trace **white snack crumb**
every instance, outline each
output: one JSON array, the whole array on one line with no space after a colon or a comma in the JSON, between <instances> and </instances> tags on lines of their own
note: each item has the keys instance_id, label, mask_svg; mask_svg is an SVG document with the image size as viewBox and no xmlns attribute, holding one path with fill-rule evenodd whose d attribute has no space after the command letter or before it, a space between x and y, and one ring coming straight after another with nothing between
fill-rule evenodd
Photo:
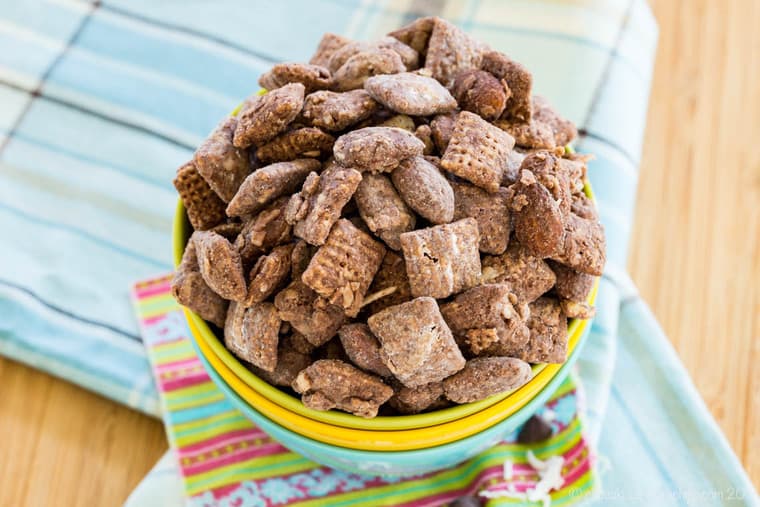
<instances>
[{"instance_id":1,"label":"white snack crumb","mask_svg":"<svg viewBox=\"0 0 760 507\"><path fill-rule=\"evenodd\" d=\"M512 479L514 475L513 465L511 461L509 460L505 460L503 464L503 478L508 481Z\"/></svg>"},{"instance_id":2,"label":"white snack crumb","mask_svg":"<svg viewBox=\"0 0 760 507\"><path fill-rule=\"evenodd\" d=\"M479 496L489 499L502 498L511 498L526 501L527 497L524 493L520 493L507 490L500 490L494 491L484 490L479 493Z\"/></svg>"},{"instance_id":3,"label":"white snack crumb","mask_svg":"<svg viewBox=\"0 0 760 507\"><path fill-rule=\"evenodd\" d=\"M544 422L550 423L556 420L556 414L554 411L547 407L548 408L545 408L541 415L541 417L546 421Z\"/></svg>"}]
</instances>

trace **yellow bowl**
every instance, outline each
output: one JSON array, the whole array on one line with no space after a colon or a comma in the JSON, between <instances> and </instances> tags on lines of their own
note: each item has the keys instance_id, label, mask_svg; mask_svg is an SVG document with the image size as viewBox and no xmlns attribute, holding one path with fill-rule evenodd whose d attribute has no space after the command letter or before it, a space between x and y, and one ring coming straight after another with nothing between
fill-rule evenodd
<instances>
[{"instance_id":1,"label":"yellow bowl","mask_svg":"<svg viewBox=\"0 0 760 507\"><path fill-rule=\"evenodd\" d=\"M266 417L289 430L317 441L350 449L387 452L424 449L458 441L494 426L519 410L538 394L562 368L563 364L548 364L532 380L503 399L487 408L463 418L445 423L421 428L384 431L338 427L331 424L312 419L291 411L263 396L240 378L215 354L198 325L199 318L190 310L184 309L192 334L202 355L228 386L252 407ZM589 321L581 321L578 333L574 333L569 339L568 348L574 351ZM592 291L591 301L595 301L598 280Z\"/></svg>"}]
</instances>

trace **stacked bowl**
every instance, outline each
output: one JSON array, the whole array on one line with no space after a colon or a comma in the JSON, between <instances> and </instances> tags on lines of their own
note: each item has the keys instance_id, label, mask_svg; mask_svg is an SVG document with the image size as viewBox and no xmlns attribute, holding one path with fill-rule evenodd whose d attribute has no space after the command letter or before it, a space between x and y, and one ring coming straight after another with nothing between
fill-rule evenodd
<instances>
[{"instance_id":1,"label":"stacked bowl","mask_svg":"<svg viewBox=\"0 0 760 507\"><path fill-rule=\"evenodd\" d=\"M564 364L534 364L532 379L519 388L480 401L415 415L382 416L368 419L337 411L318 411L307 407L297 398L269 384L258 377L226 349L218 331L193 312L184 308L193 344L209 376L216 385L243 414L286 447L318 463L349 472L380 475L407 476L450 467L471 457L490 447L517 428L548 400L567 376L572 365L577 359L590 327L590 321L573 319L568 326L568 357ZM175 266L179 264L192 231L181 200L176 207L173 235L173 251ZM598 280L589 296L588 302L593 306L598 286ZM585 192L593 200L591 188L587 182Z\"/></svg>"}]
</instances>

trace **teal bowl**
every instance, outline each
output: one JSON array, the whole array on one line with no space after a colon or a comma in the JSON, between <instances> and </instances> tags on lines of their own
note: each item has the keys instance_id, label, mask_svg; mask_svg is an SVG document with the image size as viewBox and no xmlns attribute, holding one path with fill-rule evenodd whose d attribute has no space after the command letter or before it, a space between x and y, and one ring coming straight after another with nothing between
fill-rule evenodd
<instances>
[{"instance_id":1,"label":"teal bowl","mask_svg":"<svg viewBox=\"0 0 760 507\"><path fill-rule=\"evenodd\" d=\"M419 450L405 451L368 451L349 449L319 442L297 434L281 426L263 415L237 395L233 390L214 370L204 357L194 340L190 339L207 373L214 383L245 416L285 447L319 464L347 472L368 475L393 476L409 476L449 468L471 458L494 445L519 427L544 404L558 388L568 375L588 336L590 326L588 326L571 355L550 382L522 408L501 422L475 435L447 444Z\"/></svg>"}]
</instances>

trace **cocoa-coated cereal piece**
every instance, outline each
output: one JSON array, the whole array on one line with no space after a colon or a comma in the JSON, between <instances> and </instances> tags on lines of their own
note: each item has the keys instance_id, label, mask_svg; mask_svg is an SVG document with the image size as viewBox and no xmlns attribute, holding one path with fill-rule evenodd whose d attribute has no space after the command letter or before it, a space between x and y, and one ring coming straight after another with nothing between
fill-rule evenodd
<instances>
[{"instance_id":1,"label":"cocoa-coated cereal piece","mask_svg":"<svg viewBox=\"0 0 760 507\"><path fill-rule=\"evenodd\" d=\"M403 72L407 69L397 52L389 49L371 48L351 56L340 68L333 73L332 88L336 91L347 91L362 88L369 77L385 74L391 74Z\"/></svg>"},{"instance_id":2,"label":"cocoa-coated cereal piece","mask_svg":"<svg viewBox=\"0 0 760 507\"><path fill-rule=\"evenodd\" d=\"M241 222L233 221L226 221L228 222L221 223L213 227L209 230L221 235L227 239L231 242L235 240L242 230L243 225Z\"/></svg>"},{"instance_id":3,"label":"cocoa-coated cereal piece","mask_svg":"<svg viewBox=\"0 0 760 507\"><path fill-rule=\"evenodd\" d=\"M352 57L360 53L368 51L377 50L377 46L370 42L349 40L348 42L338 49L334 51L326 65L333 75L339 69Z\"/></svg>"},{"instance_id":4,"label":"cocoa-coated cereal piece","mask_svg":"<svg viewBox=\"0 0 760 507\"><path fill-rule=\"evenodd\" d=\"M399 235L414 229L416 222L415 215L407 206L387 176L383 174L365 173L354 195L354 199L361 217L371 231L383 240L391 248L398 251L401 247Z\"/></svg>"},{"instance_id":5,"label":"cocoa-coated cereal piece","mask_svg":"<svg viewBox=\"0 0 760 507\"><path fill-rule=\"evenodd\" d=\"M458 114L451 137L445 152L441 160L441 164L444 169L474 184L491 192L497 191L501 183L503 169L506 164L509 152L514 145L514 139L504 131L492 125L473 113L467 111L463 111Z\"/></svg>"},{"instance_id":6,"label":"cocoa-coated cereal piece","mask_svg":"<svg viewBox=\"0 0 760 507\"><path fill-rule=\"evenodd\" d=\"M241 216L257 212L267 204L280 196L292 193L300 187L308 174L313 171L319 171L321 164L315 159L299 159L294 161L276 163L257 169L244 180L234 197L229 203L226 210L229 216Z\"/></svg>"},{"instance_id":7,"label":"cocoa-coated cereal piece","mask_svg":"<svg viewBox=\"0 0 760 507\"><path fill-rule=\"evenodd\" d=\"M466 495L458 498L449 504L448 507L481 507L482 505L481 499L477 496L473 495Z\"/></svg>"},{"instance_id":8,"label":"cocoa-coated cereal piece","mask_svg":"<svg viewBox=\"0 0 760 507\"><path fill-rule=\"evenodd\" d=\"M415 211L433 224L442 224L450 222L453 218L455 202L454 193L448 181L435 166L420 156L403 160L391 174L393 184L406 204Z\"/></svg>"},{"instance_id":9,"label":"cocoa-coated cereal piece","mask_svg":"<svg viewBox=\"0 0 760 507\"><path fill-rule=\"evenodd\" d=\"M486 284L472 288L457 295L451 302L445 303L440 306L441 314L452 332L456 334L461 334L470 329L495 328L504 325L505 321L518 317L512 305L511 295L509 286L505 284Z\"/></svg>"},{"instance_id":10,"label":"cocoa-coated cereal piece","mask_svg":"<svg viewBox=\"0 0 760 507\"><path fill-rule=\"evenodd\" d=\"M466 357L477 356L493 346L500 341L499 332L498 328L494 327L488 328L478 328L466 330L463 334L454 336L458 344Z\"/></svg>"},{"instance_id":11,"label":"cocoa-coated cereal piece","mask_svg":"<svg viewBox=\"0 0 760 507\"><path fill-rule=\"evenodd\" d=\"M517 181L519 177L520 169L522 163L526 155L514 149L508 155L507 160L502 177L502 181L501 186L508 187Z\"/></svg>"},{"instance_id":12,"label":"cocoa-coated cereal piece","mask_svg":"<svg viewBox=\"0 0 760 507\"><path fill-rule=\"evenodd\" d=\"M548 126L552 131L556 145L563 147L573 141L577 136L577 130L574 123L562 117L550 103L544 98L540 96L533 96L532 100L533 114L533 119L537 122Z\"/></svg>"},{"instance_id":13,"label":"cocoa-coated cereal piece","mask_svg":"<svg viewBox=\"0 0 760 507\"><path fill-rule=\"evenodd\" d=\"M495 124L512 135L515 139L516 145L521 147L535 149L553 149L557 147L563 147L577 137L577 130L573 123L561 117L549 104L546 100L538 96L532 96L533 114L532 119L526 123L519 120L507 119L498 120Z\"/></svg>"},{"instance_id":14,"label":"cocoa-coated cereal piece","mask_svg":"<svg viewBox=\"0 0 760 507\"><path fill-rule=\"evenodd\" d=\"M595 314L595 308L584 302L579 302L566 299L561 299L560 304L563 314L569 318L575 318L585 320L593 318Z\"/></svg>"},{"instance_id":15,"label":"cocoa-coated cereal piece","mask_svg":"<svg viewBox=\"0 0 760 507\"><path fill-rule=\"evenodd\" d=\"M574 214L582 218L597 221L599 218L596 208L592 200L583 193L577 193L572 196L571 211Z\"/></svg>"},{"instance_id":16,"label":"cocoa-coated cereal piece","mask_svg":"<svg viewBox=\"0 0 760 507\"><path fill-rule=\"evenodd\" d=\"M380 49L389 49L397 53L400 57L407 71L412 71L419 68L419 53L413 48L396 38L386 35L373 44Z\"/></svg>"},{"instance_id":17,"label":"cocoa-coated cereal piece","mask_svg":"<svg viewBox=\"0 0 760 507\"><path fill-rule=\"evenodd\" d=\"M341 210L349 201L356 190L362 178L361 173L354 169L341 167L331 163L320 175L312 172L307 178L300 193L292 195L288 206L286 219L294 226L294 234L311 244L318 246L324 244L333 225L340 218Z\"/></svg>"},{"instance_id":18,"label":"cocoa-coated cereal piece","mask_svg":"<svg viewBox=\"0 0 760 507\"><path fill-rule=\"evenodd\" d=\"M578 302L585 302L594 284L595 277L591 275L573 270L573 269L553 261L547 261L556 276L556 282L554 289L557 294L560 298Z\"/></svg>"},{"instance_id":19,"label":"cocoa-coated cereal piece","mask_svg":"<svg viewBox=\"0 0 760 507\"><path fill-rule=\"evenodd\" d=\"M412 301L389 307L369 317L367 322L372 332L381 343L381 358L397 379L406 386L414 388L428 383L440 381L458 371L464 366L465 360L455 342L452 334L442 317L435 300L430 297L418 297Z\"/></svg>"},{"instance_id":20,"label":"cocoa-coated cereal piece","mask_svg":"<svg viewBox=\"0 0 760 507\"><path fill-rule=\"evenodd\" d=\"M568 154L566 152L563 157L558 159L559 171L567 175L570 188L572 194L580 194L584 193L587 174L587 161L581 158L573 159L566 158ZM554 151L560 157L565 148L561 148Z\"/></svg>"},{"instance_id":21,"label":"cocoa-coated cereal piece","mask_svg":"<svg viewBox=\"0 0 760 507\"><path fill-rule=\"evenodd\" d=\"M423 142L425 146L423 153L426 156L430 156L434 154L436 150L436 146L432 134L432 130L430 126L426 124L422 124L416 128L414 132L415 136Z\"/></svg>"},{"instance_id":22,"label":"cocoa-coated cereal piece","mask_svg":"<svg viewBox=\"0 0 760 507\"><path fill-rule=\"evenodd\" d=\"M293 160L300 157L318 157L330 152L335 141L333 136L315 127L304 127L281 134L262 145L256 150L256 157L261 163L268 164L284 161Z\"/></svg>"},{"instance_id":23,"label":"cocoa-coated cereal piece","mask_svg":"<svg viewBox=\"0 0 760 507\"><path fill-rule=\"evenodd\" d=\"M457 116L454 112L449 114L441 115L436 116L431 122L430 126L433 140L440 154L441 153L445 153L453 131Z\"/></svg>"},{"instance_id":24,"label":"cocoa-coated cereal piece","mask_svg":"<svg viewBox=\"0 0 760 507\"><path fill-rule=\"evenodd\" d=\"M405 130L409 132L415 132L416 128L413 118L405 114L397 114L390 117L375 126L386 127L392 127L399 128Z\"/></svg>"},{"instance_id":25,"label":"cocoa-coated cereal piece","mask_svg":"<svg viewBox=\"0 0 760 507\"><path fill-rule=\"evenodd\" d=\"M511 196L510 192L505 188L501 187L495 193L490 193L480 188L465 182L457 182L453 181L449 183L454 191L454 220L470 217L476 218L480 235L479 248L481 252L496 255L503 253L507 247L511 230L511 221L509 207Z\"/></svg>"},{"instance_id":26,"label":"cocoa-coated cereal piece","mask_svg":"<svg viewBox=\"0 0 760 507\"><path fill-rule=\"evenodd\" d=\"M412 294L416 296L430 296L436 298L443 298L474 286L480 282L480 258L478 250L479 236L476 220L471 217L456 222L413 231L402 234L400 238Z\"/></svg>"},{"instance_id":27,"label":"cocoa-coated cereal piece","mask_svg":"<svg viewBox=\"0 0 760 507\"><path fill-rule=\"evenodd\" d=\"M361 53L372 53L380 51L389 51L397 54L403 66L399 72L406 70L415 70L419 65L419 55L413 48L392 37L385 37L373 42L357 41L352 41L335 51L328 61L327 66L334 74L353 57Z\"/></svg>"},{"instance_id":28,"label":"cocoa-coated cereal piece","mask_svg":"<svg viewBox=\"0 0 760 507\"><path fill-rule=\"evenodd\" d=\"M561 163L561 160L556 152L545 150L540 150L528 154L524 159L521 165L521 171L526 170L531 172L535 177L538 182L548 190L556 202L562 214L564 221L571 210L572 194L571 179L578 177L570 173L576 166L566 166ZM558 151L564 151L561 147Z\"/></svg>"},{"instance_id":29,"label":"cocoa-coated cereal piece","mask_svg":"<svg viewBox=\"0 0 760 507\"><path fill-rule=\"evenodd\" d=\"M291 256L291 276L293 280L299 280L302 274L306 269L312 257L316 251L316 247L310 245L306 242L304 240L298 239L294 244L293 250Z\"/></svg>"},{"instance_id":30,"label":"cocoa-coated cereal piece","mask_svg":"<svg viewBox=\"0 0 760 507\"><path fill-rule=\"evenodd\" d=\"M328 67L330 59L335 52L344 46L352 42L351 40L340 35L328 32L323 35L319 43L315 52L308 62L312 65L316 65L324 67Z\"/></svg>"},{"instance_id":31,"label":"cocoa-coated cereal piece","mask_svg":"<svg viewBox=\"0 0 760 507\"><path fill-rule=\"evenodd\" d=\"M189 220L195 230L208 230L225 221L225 209L226 205L200 174L192 162L188 162L177 170L173 183L183 203Z\"/></svg>"},{"instance_id":32,"label":"cocoa-coated cereal piece","mask_svg":"<svg viewBox=\"0 0 760 507\"><path fill-rule=\"evenodd\" d=\"M201 275L194 241L190 240L187 244L181 262L176 271L171 284L172 296L182 305L197 313L205 320L213 323L219 327L223 327L226 317L228 302L209 287Z\"/></svg>"},{"instance_id":33,"label":"cocoa-coated cereal piece","mask_svg":"<svg viewBox=\"0 0 760 507\"><path fill-rule=\"evenodd\" d=\"M414 414L419 413L438 404L443 396L443 387L441 382L434 382L413 388L409 388L399 383L394 383L394 396L388 400L389 405L402 414Z\"/></svg>"},{"instance_id":34,"label":"cocoa-coated cereal piece","mask_svg":"<svg viewBox=\"0 0 760 507\"><path fill-rule=\"evenodd\" d=\"M377 173L393 171L402 160L412 157L422 155L424 150L424 143L415 137L413 133L398 128L386 127L366 127L345 134L337 139L333 148L336 163L348 167L353 167L359 170Z\"/></svg>"},{"instance_id":35,"label":"cocoa-coated cereal piece","mask_svg":"<svg viewBox=\"0 0 760 507\"><path fill-rule=\"evenodd\" d=\"M350 365L338 360L319 360L300 372L292 384L293 389L302 395L302 401L307 407L317 410L326 410L337 408L356 415L367 418L375 417L380 406L388 400L393 394L393 390L382 382L380 378L366 373Z\"/></svg>"},{"instance_id":36,"label":"cocoa-coated cereal piece","mask_svg":"<svg viewBox=\"0 0 760 507\"><path fill-rule=\"evenodd\" d=\"M457 108L457 102L447 89L434 79L423 75L407 72L394 74L378 75L367 79L364 85L365 90L376 100L392 111L415 116L425 116L450 112Z\"/></svg>"},{"instance_id":37,"label":"cocoa-coated cereal piece","mask_svg":"<svg viewBox=\"0 0 760 507\"><path fill-rule=\"evenodd\" d=\"M461 371L443 381L444 394L448 399L457 403L468 403L478 401L493 395L518 388L527 382L532 377L532 371L529 364L519 359L510 357L484 357L469 360Z\"/></svg>"},{"instance_id":38,"label":"cocoa-coated cereal piece","mask_svg":"<svg viewBox=\"0 0 760 507\"><path fill-rule=\"evenodd\" d=\"M250 267L258 255L276 246L289 242L292 238L292 228L285 219L285 212L288 202L288 196L283 196L273 201L257 214L247 220L244 225L234 244L240 255L244 266Z\"/></svg>"},{"instance_id":39,"label":"cocoa-coated cereal piece","mask_svg":"<svg viewBox=\"0 0 760 507\"><path fill-rule=\"evenodd\" d=\"M338 332L344 350L352 363L363 370L385 377L389 377L393 374L382 361L380 355L380 345L377 339L371 332L366 324L360 323L354 323L343 326Z\"/></svg>"},{"instance_id":40,"label":"cocoa-coated cereal piece","mask_svg":"<svg viewBox=\"0 0 760 507\"><path fill-rule=\"evenodd\" d=\"M488 50L486 45L472 38L462 30L451 23L440 18L434 18L432 31L429 39L424 67L431 72L432 76L448 88L452 86L455 76L464 70L480 67L484 51Z\"/></svg>"},{"instance_id":41,"label":"cocoa-coated cereal piece","mask_svg":"<svg viewBox=\"0 0 760 507\"><path fill-rule=\"evenodd\" d=\"M291 256L293 249L293 244L289 244L276 247L268 254L260 256L251 270L249 277L248 293L243 305L247 306L264 301L271 295L283 286L290 274L291 268Z\"/></svg>"},{"instance_id":42,"label":"cocoa-coated cereal piece","mask_svg":"<svg viewBox=\"0 0 760 507\"><path fill-rule=\"evenodd\" d=\"M337 332L343 323L345 318L343 310L339 307L331 304L319 296L310 288L298 279L289 285L275 296L274 303L282 320L289 322L293 328L304 336L313 346L319 346L330 340Z\"/></svg>"},{"instance_id":43,"label":"cocoa-coated cereal piece","mask_svg":"<svg viewBox=\"0 0 760 507\"><path fill-rule=\"evenodd\" d=\"M310 355L280 347L278 350L276 366L272 373L252 365L247 365L252 372L270 384L275 386L290 387L292 383L300 372L309 366L312 362Z\"/></svg>"},{"instance_id":44,"label":"cocoa-coated cereal piece","mask_svg":"<svg viewBox=\"0 0 760 507\"><path fill-rule=\"evenodd\" d=\"M514 355L530 363L562 363L566 360L568 336L566 316L562 312L560 304L555 298L543 297L530 304L530 317L527 322L530 330L530 340L524 349Z\"/></svg>"},{"instance_id":45,"label":"cocoa-coated cereal piece","mask_svg":"<svg viewBox=\"0 0 760 507\"><path fill-rule=\"evenodd\" d=\"M522 148L533 149L554 149L557 145L551 128L547 125L537 122L533 120L528 123L524 123L520 121L516 121L501 119L494 122L495 125L509 133L515 140L515 145Z\"/></svg>"},{"instance_id":46,"label":"cocoa-coated cereal piece","mask_svg":"<svg viewBox=\"0 0 760 507\"><path fill-rule=\"evenodd\" d=\"M404 259L393 251L387 251L380 268L376 275L364 301L370 314L376 313L390 306L396 305L408 301L412 299L411 291L405 265Z\"/></svg>"},{"instance_id":47,"label":"cocoa-coated cereal piece","mask_svg":"<svg viewBox=\"0 0 760 507\"><path fill-rule=\"evenodd\" d=\"M261 75L258 81L259 85L270 91L281 87L291 83L301 83L305 88L305 94L309 94L317 90L322 90L327 89L330 85L330 72L326 67L311 64L295 63L280 63L275 65L268 71Z\"/></svg>"},{"instance_id":48,"label":"cocoa-coated cereal piece","mask_svg":"<svg viewBox=\"0 0 760 507\"><path fill-rule=\"evenodd\" d=\"M339 360L346 363L350 363L350 359L344 349L340 339L336 336L331 339L326 343L316 349L312 355L312 359L317 360L324 359Z\"/></svg>"},{"instance_id":49,"label":"cocoa-coated cereal piece","mask_svg":"<svg viewBox=\"0 0 760 507\"><path fill-rule=\"evenodd\" d=\"M505 81L511 93L502 117L517 122L528 123L532 117L532 105L531 101L532 91L532 75L523 65L511 59L502 53L495 51L488 51L483 54L480 68L494 75L497 79Z\"/></svg>"},{"instance_id":50,"label":"cocoa-coated cereal piece","mask_svg":"<svg viewBox=\"0 0 760 507\"><path fill-rule=\"evenodd\" d=\"M198 171L214 191L223 201L228 202L232 199L242 182L252 170L247 152L233 145L233 134L236 130L237 120L233 117L228 117L220 123L203 143L196 150L193 161Z\"/></svg>"},{"instance_id":51,"label":"cocoa-coated cereal piece","mask_svg":"<svg viewBox=\"0 0 760 507\"><path fill-rule=\"evenodd\" d=\"M546 441L552 436L553 432L552 425L538 415L533 415L524 424L518 435L518 442L522 444L533 444Z\"/></svg>"},{"instance_id":52,"label":"cocoa-coated cereal piece","mask_svg":"<svg viewBox=\"0 0 760 507\"><path fill-rule=\"evenodd\" d=\"M302 117L315 127L330 131L340 131L369 117L378 109L379 105L363 88L342 93L334 92L325 90L312 93L306 97L302 113Z\"/></svg>"},{"instance_id":53,"label":"cocoa-coated cereal piece","mask_svg":"<svg viewBox=\"0 0 760 507\"><path fill-rule=\"evenodd\" d=\"M604 228L599 221L584 219L571 213L565 225L564 243L558 255L551 256L553 259L577 271L596 276L601 276L605 265L606 257Z\"/></svg>"},{"instance_id":54,"label":"cocoa-coated cereal piece","mask_svg":"<svg viewBox=\"0 0 760 507\"><path fill-rule=\"evenodd\" d=\"M191 237L196 249L200 271L205 281L210 288L225 299L236 301L241 301L246 297L247 289L240 254L228 240L219 234L209 231L195 231Z\"/></svg>"},{"instance_id":55,"label":"cocoa-coated cereal piece","mask_svg":"<svg viewBox=\"0 0 760 507\"><path fill-rule=\"evenodd\" d=\"M470 69L458 74L453 85L452 92L461 109L469 111L479 115L487 121L493 121L499 118L505 109L507 101L511 93L505 81L497 79L490 73L476 69Z\"/></svg>"},{"instance_id":56,"label":"cocoa-coated cereal piece","mask_svg":"<svg viewBox=\"0 0 760 507\"><path fill-rule=\"evenodd\" d=\"M280 338L280 344L279 346L281 350L288 350L307 355L311 355L315 351L316 347L306 339L306 337L297 331L292 330ZM290 324L284 321L283 325ZM282 326L281 328L281 335L282 333Z\"/></svg>"},{"instance_id":57,"label":"cocoa-coated cereal piece","mask_svg":"<svg viewBox=\"0 0 760 507\"><path fill-rule=\"evenodd\" d=\"M433 29L434 23L436 18L432 17L419 18L399 29L391 32L388 35L397 39L417 51L422 56L426 55L430 36Z\"/></svg>"},{"instance_id":58,"label":"cocoa-coated cereal piece","mask_svg":"<svg viewBox=\"0 0 760 507\"><path fill-rule=\"evenodd\" d=\"M300 113L304 102L305 86L300 83L292 83L273 90L261 96L255 96L248 99L244 104L237 116L237 124L234 134L234 143L236 147L246 148L252 145L258 146L272 139L286 130L288 126Z\"/></svg>"},{"instance_id":59,"label":"cocoa-coated cereal piece","mask_svg":"<svg viewBox=\"0 0 760 507\"><path fill-rule=\"evenodd\" d=\"M512 356L519 355L520 351L524 350L530 339L530 331L527 325L527 321L530 313L527 304L517 304L515 313L512 317L496 327L471 329L464 332L463 340L473 355L494 356Z\"/></svg>"},{"instance_id":60,"label":"cocoa-coated cereal piece","mask_svg":"<svg viewBox=\"0 0 760 507\"><path fill-rule=\"evenodd\" d=\"M548 257L559 255L565 242L564 217L559 204L548 189L538 182L534 174L526 170L522 170L519 181L512 186L513 196L511 203L514 230L516 239L532 254L539 257Z\"/></svg>"},{"instance_id":61,"label":"cocoa-coated cereal piece","mask_svg":"<svg viewBox=\"0 0 760 507\"><path fill-rule=\"evenodd\" d=\"M518 243L513 241L510 244L505 253L499 256L485 256L482 261L482 277L484 283L505 283L510 287L510 291L516 296L519 302L529 303L535 300L543 294L550 290L556 281L556 276L547 263L542 259L533 255Z\"/></svg>"},{"instance_id":62,"label":"cocoa-coated cereal piece","mask_svg":"<svg viewBox=\"0 0 760 507\"><path fill-rule=\"evenodd\" d=\"M333 304L343 308L347 316L354 317L360 312L364 296L382 262L386 249L369 235L356 228L351 222L341 218L332 229L325 243L315 254L301 277L304 283Z\"/></svg>"},{"instance_id":63,"label":"cocoa-coated cereal piece","mask_svg":"<svg viewBox=\"0 0 760 507\"><path fill-rule=\"evenodd\" d=\"M272 303L257 303L247 307L235 302L231 302L224 328L224 336L225 346L238 357L268 372L273 372L277 364L279 333L281 322L276 309Z\"/></svg>"}]
</instances>

